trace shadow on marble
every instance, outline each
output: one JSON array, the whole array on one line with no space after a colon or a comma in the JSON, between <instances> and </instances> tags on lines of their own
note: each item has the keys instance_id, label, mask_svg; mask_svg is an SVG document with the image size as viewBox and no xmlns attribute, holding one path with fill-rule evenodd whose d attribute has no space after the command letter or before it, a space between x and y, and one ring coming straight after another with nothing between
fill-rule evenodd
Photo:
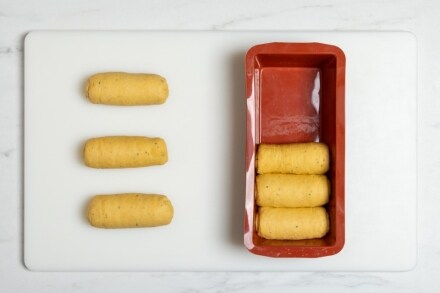
<instances>
[{"instance_id":1,"label":"shadow on marble","mask_svg":"<svg viewBox=\"0 0 440 293\"><path fill-rule=\"evenodd\" d=\"M24 127L25 123L24 114L24 103L25 99L24 92L24 66L25 60L24 56L25 46L25 40L27 33L21 35L21 43L22 45L21 50L18 50L18 54L22 55L18 59L20 63L18 73L19 71L20 76L18 80L20 81L20 86L18 87L19 95L21 98L19 105L20 107L19 113L21 120L21 124L22 126L19 132L19 146L21 146L21 151L18 156L19 158L19 163L18 165L20 169L19 171L21 180L20 188L19 192L20 196L19 203L19 218L21 222L18 225L20 230L18 234L22 237L19 242L21 246L20 249L21 254L20 255L21 264L23 268L27 268L25 264L25 256L24 240L25 236L24 221L24 210L25 206L24 201L25 194L24 193L24 155Z\"/></svg>"}]
</instances>

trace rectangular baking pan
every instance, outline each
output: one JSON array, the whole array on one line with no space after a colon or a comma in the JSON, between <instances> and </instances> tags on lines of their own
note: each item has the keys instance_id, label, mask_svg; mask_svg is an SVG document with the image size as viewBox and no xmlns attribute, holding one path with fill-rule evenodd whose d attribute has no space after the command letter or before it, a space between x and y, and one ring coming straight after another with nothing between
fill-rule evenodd
<instances>
[{"instance_id":1,"label":"rectangular baking pan","mask_svg":"<svg viewBox=\"0 0 440 293\"><path fill-rule=\"evenodd\" d=\"M244 244L249 251L255 254L272 257L320 257L336 254L343 248L345 239L345 124L345 56L342 50L336 46L318 43L270 43L253 46L247 53L245 63L247 111L246 165L246 183L244 233ZM310 142L320 141L328 145L330 152L330 169L327 174L331 184L331 193L329 202L325 207L329 215L330 229L326 236L320 239L298 240L270 240L259 237L256 232L255 223L257 208L255 201L255 161L257 148L260 143L273 143L280 144L287 143Z\"/></svg>"}]
</instances>

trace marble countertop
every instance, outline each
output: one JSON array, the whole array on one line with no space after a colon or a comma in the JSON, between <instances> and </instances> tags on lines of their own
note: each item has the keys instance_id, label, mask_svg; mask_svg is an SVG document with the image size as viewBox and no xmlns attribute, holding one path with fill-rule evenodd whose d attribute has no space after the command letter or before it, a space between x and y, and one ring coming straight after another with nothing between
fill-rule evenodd
<instances>
[{"instance_id":1,"label":"marble countertop","mask_svg":"<svg viewBox=\"0 0 440 293\"><path fill-rule=\"evenodd\" d=\"M104 1L24 1L0 0L0 251L0 292L118 292L122 291L133 292L253 292L306 290L310 292L342 292L346 291L367 292L436 292L440 284L440 231L437 227L440 217L437 208L440 204L440 115L440 103L438 97L440 90L440 40L439 36L440 18L440 1L358 1L342 0L329 2L320 0L278 1L223 1L217 5L211 1L120 1L116 0ZM418 44L418 264L411 272L323 272L261 273L239 272L133 273L37 273L28 271L23 264L23 189L22 185L23 159L22 147L23 139L23 39L27 32L40 29L58 30L62 29L97 30L287 30L410 31L416 35ZM389 243L391 247L400 243Z\"/></svg>"}]
</instances>

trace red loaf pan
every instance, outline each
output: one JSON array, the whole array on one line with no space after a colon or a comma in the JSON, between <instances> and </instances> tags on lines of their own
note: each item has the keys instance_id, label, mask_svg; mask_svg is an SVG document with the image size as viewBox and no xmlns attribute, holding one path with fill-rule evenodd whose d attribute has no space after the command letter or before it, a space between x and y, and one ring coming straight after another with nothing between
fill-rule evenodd
<instances>
[{"instance_id":1,"label":"red loaf pan","mask_svg":"<svg viewBox=\"0 0 440 293\"><path fill-rule=\"evenodd\" d=\"M317 43L270 43L253 46L246 55L247 136L246 141L246 195L244 229L244 243L248 250L255 254L273 257L303 257L307 258L327 256L338 253L344 247L345 235L345 209L344 205L345 179L345 56L342 50L335 46ZM268 240L258 236L255 227L255 220L257 209L255 202L255 165L256 151L260 143L291 143L320 141L328 145L330 152L330 169L327 175L331 182L331 191L330 200L326 207L330 221L330 230L324 238L305 240Z\"/></svg>"}]
</instances>

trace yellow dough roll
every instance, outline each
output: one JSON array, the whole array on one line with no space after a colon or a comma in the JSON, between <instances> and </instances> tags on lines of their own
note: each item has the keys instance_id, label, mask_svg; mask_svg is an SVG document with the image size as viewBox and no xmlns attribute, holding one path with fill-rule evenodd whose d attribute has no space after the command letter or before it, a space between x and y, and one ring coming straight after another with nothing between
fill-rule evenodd
<instances>
[{"instance_id":1,"label":"yellow dough roll","mask_svg":"<svg viewBox=\"0 0 440 293\"><path fill-rule=\"evenodd\" d=\"M323 207L301 208L284 208L262 207L258 211L256 223L257 232L259 236L267 239L288 240L298 240L318 238L324 237L329 230L329 221L327 212Z\"/></svg>"},{"instance_id":2,"label":"yellow dough roll","mask_svg":"<svg viewBox=\"0 0 440 293\"><path fill-rule=\"evenodd\" d=\"M261 175L257 175L256 180L257 189L256 196L256 201L258 206L281 207L311 207L322 206L328 202L330 190L330 185L329 181L325 175L305 175L283 174L263 174Z\"/></svg>"},{"instance_id":3,"label":"yellow dough roll","mask_svg":"<svg viewBox=\"0 0 440 293\"><path fill-rule=\"evenodd\" d=\"M137 136L109 136L89 139L85 144L84 149L84 161L87 166L94 168L123 168L142 167L154 165L160 165L165 164L168 160L168 156L166 144L164 140L160 138L152 138Z\"/></svg>"},{"instance_id":4,"label":"yellow dough roll","mask_svg":"<svg viewBox=\"0 0 440 293\"><path fill-rule=\"evenodd\" d=\"M152 227L166 225L172 221L173 215L173 206L167 197L163 195L151 194L131 193L127 194L97 195L91 199L88 206L87 217L90 224L95 227L104 228L120 228L143 227Z\"/></svg>"},{"instance_id":5,"label":"yellow dough roll","mask_svg":"<svg viewBox=\"0 0 440 293\"><path fill-rule=\"evenodd\" d=\"M114 72L108 72L106 73L99 73L92 76L88 79L86 86L86 96L91 102L96 104L119 105L140 105L163 104L167 99L169 91L166 79L157 74L150 74Z\"/></svg>"},{"instance_id":6,"label":"yellow dough roll","mask_svg":"<svg viewBox=\"0 0 440 293\"><path fill-rule=\"evenodd\" d=\"M257 153L257 170L258 174L273 173L312 174L316 174L317 175L326 173L329 168L329 162L330 160L328 147L322 143L295 143L293 144L260 144Z\"/></svg>"}]
</instances>

